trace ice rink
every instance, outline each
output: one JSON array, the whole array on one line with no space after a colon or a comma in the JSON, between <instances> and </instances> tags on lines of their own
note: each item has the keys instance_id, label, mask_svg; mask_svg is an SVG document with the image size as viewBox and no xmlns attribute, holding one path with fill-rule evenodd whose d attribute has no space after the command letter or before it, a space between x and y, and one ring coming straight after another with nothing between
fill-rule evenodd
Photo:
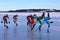
<instances>
[{"instance_id":1,"label":"ice rink","mask_svg":"<svg viewBox=\"0 0 60 40\"><path fill-rule=\"evenodd\" d=\"M49 34L47 31L47 24L45 24L42 26L42 30L40 31L37 30L36 32L35 29L40 25L38 24L36 25L34 30L32 31L27 30L27 26L28 27L26 23L27 23L26 16L30 14L34 14L33 13L0 13L0 40L60 40L60 13L50 13L52 19L49 21L53 21L53 23L51 25ZM2 22L1 24L2 18L5 14L8 14L9 16L9 18L10 24L7 24L9 28L7 30L4 26ZM18 23L18 26L15 25L13 21L13 15L14 15L17 14L19 15L17 23ZM39 16L42 14L39 13L35 13Z\"/></svg>"}]
</instances>

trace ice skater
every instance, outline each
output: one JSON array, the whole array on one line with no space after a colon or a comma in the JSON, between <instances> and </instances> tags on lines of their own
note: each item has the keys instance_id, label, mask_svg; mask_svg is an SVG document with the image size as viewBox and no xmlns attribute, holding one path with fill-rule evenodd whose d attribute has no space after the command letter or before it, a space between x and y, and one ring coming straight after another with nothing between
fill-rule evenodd
<instances>
[{"instance_id":1,"label":"ice skater","mask_svg":"<svg viewBox=\"0 0 60 40\"><path fill-rule=\"evenodd\" d=\"M49 21L51 19L49 13L48 13L47 17L44 16L45 14L44 12L43 15L44 13L42 23L41 21L40 24L38 28L41 32L41 28L44 23L47 23L48 25L47 32L49 32L50 24L50 23L54 23Z\"/></svg>"},{"instance_id":2,"label":"ice skater","mask_svg":"<svg viewBox=\"0 0 60 40\"><path fill-rule=\"evenodd\" d=\"M9 20L9 18L7 14L4 16L3 17L3 21L0 22L3 23L4 21L4 27L8 28L9 27L5 24L11 23L7 20Z\"/></svg>"},{"instance_id":3,"label":"ice skater","mask_svg":"<svg viewBox=\"0 0 60 40\"><path fill-rule=\"evenodd\" d=\"M35 14L33 15L28 15L27 18L27 24L28 26L29 24L31 31L34 25L35 19L37 15Z\"/></svg>"},{"instance_id":4,"label":"ice skater","mask_svg":"<svg viewBox=\"0 0 60 40\"><path fill-rule=\"evenodd\" d=\"M36 16L36 18L34 19L36 19L34 23L34 27L33 25L32 29L33 30L36 24L39 23L41 26L42 24L42 22L45 16L45 15L44 11L43 14L40 16ZM39 29L40 31L40 28Z\"/></svg>"},{"instance_id":5,"label":"ice skater","mask_svg":"<svg viewBox=\"0 0 60 40\"><path fill-rule=\"evenodd\" d=\"M32 30L33 30L36 24L39 23L40 24L38 28L36 29L39 29L41 32L41 28L44 23L47 23L48 25L47 32L49 32L50 24L50 23L54 23L51 21L52 22L48 21L51 19L49 13L48 13L47 17L45 17L45 13L43 12L42 16L36 16L35 19L37 20L35 20L33 25L31 29ZM31 23L30 23L31 25L33 24Z\"/></svg>"},{"instance_id":6,"label":"ice skater","mask_svg":"<svg viewBox=\"0 0 60 40\"><path fill-rule=\"evenodd\" d=\"M17 25L15 26L19 25L17 23L18 15L14 15L13 18L13 22Z\"/></svg>"}]
</instances>

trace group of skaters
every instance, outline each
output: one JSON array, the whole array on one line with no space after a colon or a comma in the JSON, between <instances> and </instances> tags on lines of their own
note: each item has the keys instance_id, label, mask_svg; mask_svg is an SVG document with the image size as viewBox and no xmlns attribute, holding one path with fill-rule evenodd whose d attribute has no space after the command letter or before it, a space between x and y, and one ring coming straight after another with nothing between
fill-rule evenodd
<instances>
[{"instance_id":1,"label":"group of skaters","mask_svg":"<svg viewBox=\"0 0 60 40\"><path fill-rule=\"evenodd\" d=\"M37 23L39 23L40 24L38 28L35 30L39 29L41 32L41 28L44 23L47 23L48 25L47 32L49 32L50 24L50 23L54 23L51 21L52 22L48 21L51 19L49 13L48 13L46 18L45 16L45 12L42 12L44 13L40 16L35 15L37 14L29 15L27 17L27 24L30 28L31 32L32 31Z\"/></svg>"},{"instance_id":2,"label":"group of skaters","mask_svg":"<svg viewBox=\"0 0 60 40\"><path fill-rule=\"evenodd\" d=\"M45 16L45 12L43 12L41 16L37 16L36 14L30 15L27 16L27 26L29 26L31 31L34 29L36 24L39 23L40 24L38 28L36 29L39 29L41 32L41 28L44 23L47 23L48 25L47 32L49 32L50 24L50 23L54 23L49 21L51 19L49 13L48 13L46 18ZM3 21L0 22L3 23L4 23L4 27L8 28L9 27L5 24L7 24L11 22L7 20L9 20L9 16L6 14L7 15L3 16ZM13 22L17 25L15 26L19 25L17 23L18 15L14 15L13 18Z\"/></svg>"},{"instance_id":3,"label":"group of skaters","mask_svg":"<svg viewBox=\"0 0 60 40\"><path fill-rule=\"evenodd\" d=\"M3 15L3 21L0 22L3 23L4 23L4 27L9 28L7 27L9 26L5 25L9 23L10 25L9 17L7 13L4 17ZM17 23L18 15L14 15L13 18L13 22L17 25L15 26L19 25Z\"/></svg>"}]
</instances>

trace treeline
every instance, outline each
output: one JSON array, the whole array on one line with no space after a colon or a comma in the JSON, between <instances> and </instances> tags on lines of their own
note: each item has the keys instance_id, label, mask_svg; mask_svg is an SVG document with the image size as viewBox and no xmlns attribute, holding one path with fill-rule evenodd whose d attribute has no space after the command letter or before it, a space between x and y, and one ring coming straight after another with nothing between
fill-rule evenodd
<instances>
[{"instance_id":1,"label":"treeline","mask_svg":"<svg viewBox=\"0 0 60 40\"><path fill-rule=\"evenodd\" d=\"M56 9L20 9L20 10L9 10L9 11L2 11L2 12L41 12L41 11L46 11L46 12L60 12L60 10L56 10ZM1 12L1 11L0 12Z\"/></svg>"},{"instance_id":2,"label":"treeline","mask_svg":"<svg viewBox=\"0 0 60 40\"><path fill-rule=\"evenodd\" d=\"M52 9L53 10L47 9L23 9L19 10L15 10L13 11L11 10L7 12L39 12L43 11L52 12L60 12L60 10Z\"/></svg>"}]
</instances>

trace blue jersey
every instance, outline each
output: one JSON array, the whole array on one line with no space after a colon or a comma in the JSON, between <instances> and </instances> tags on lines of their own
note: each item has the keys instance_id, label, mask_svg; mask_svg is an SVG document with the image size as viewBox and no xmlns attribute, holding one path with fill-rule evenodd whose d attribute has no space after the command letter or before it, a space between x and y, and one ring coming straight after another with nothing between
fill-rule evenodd
<instances>
[{"instance_id":1,"label":"blue jersey","mask_svg":"<svg viewBox=\"0 0 60 40\"><path fill-rule=\"evenodd\" d=\"M45 21L49 20L50 18L49 17L45 17L44 20Z\"/></svg>"}]
</instances>

